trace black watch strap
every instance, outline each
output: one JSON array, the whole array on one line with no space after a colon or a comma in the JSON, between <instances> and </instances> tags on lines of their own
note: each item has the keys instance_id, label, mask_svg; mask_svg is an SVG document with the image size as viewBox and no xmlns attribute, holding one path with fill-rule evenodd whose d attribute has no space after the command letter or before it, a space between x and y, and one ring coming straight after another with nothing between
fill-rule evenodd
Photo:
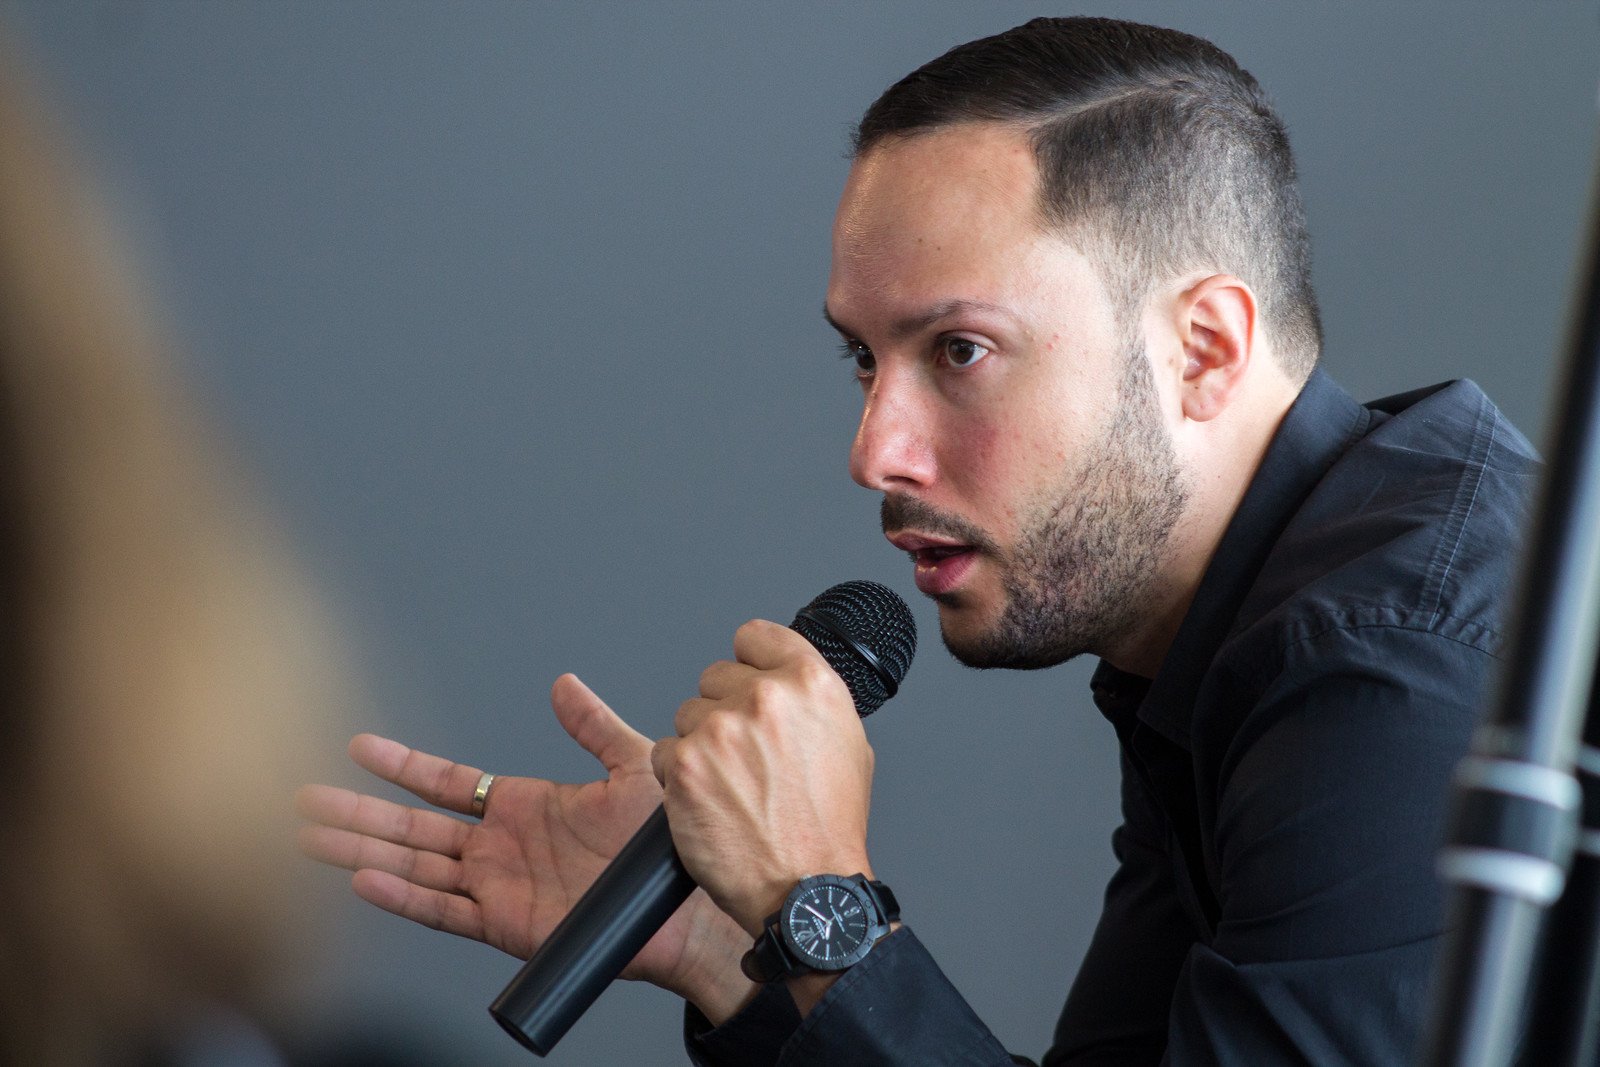
<instances>
[{"instance_id":1,"label":"black watch strap","mask_svg":"<svg viewBox=\"0 0 1600 1067\"><path fill-rule=\"evenodd\" d=\"M741 969L747 978L762 984L781 978L811 972L815 969L795 957L784 942L780 927L781 909L763 921L763 930L752 947L741 957ZM878 922L874 924L886 934L890 924L900 919L900 908L894 893L886 884L857 875L849 879L864 888L878 910Z\"/></svg>"},{"instance_id":2,"label":"black watch strap","mask_svg":"<svg viewBox=\"0 0 1600 1067\"><path fill-rule=\"evenodd\" d=\"M780 913L775 913L765 921L763 932L758 936L753 945L741 958L741 970L749 980L762 984L807 969L784 947L778 924Z\"/></svg>"},{"instance_id":3,"label":"black watch strap","mask_svg":"<svg viewBox=\"0 0 1600 1067\"><path fill-rule=\"evenodd\" d=\"M884 882L862 879L861 882L878 904L881 917L885 925L899 921L900 917L900 906L892 890Z\"/></svg>"}]
</instances>

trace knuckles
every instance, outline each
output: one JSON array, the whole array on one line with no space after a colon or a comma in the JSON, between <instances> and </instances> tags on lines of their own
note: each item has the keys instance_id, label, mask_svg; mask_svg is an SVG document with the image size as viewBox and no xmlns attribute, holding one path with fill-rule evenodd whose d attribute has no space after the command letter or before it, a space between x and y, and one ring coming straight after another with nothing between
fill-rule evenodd
<instances>
[{"instance_id":1,"label":"knuckles","mask_svg":"<svg viewBox=\"0 0 1600 1067\"><path fill-rule=\"evenodd\" d=\"M766 674L752 681L749 694L748 708L752 716L760 720L767 719L787 705L789 701L788 687L778 678Z\"/></svg>"},{"instance_id":2,"label":"knuckles","mask_svg":"<svg viewBox=\"0 0 1600 1067\"><path fill-rule=\"evenodd\" d=\"M681 795L686 791L691 794L695 792L702 780L704 768L702 759L694 746L680 745L674 754L665 785L668 795Z\"/></svg>"},{"instance_id":3,"label":"knuckles","mask_svg":"<svg viewBox=\"0 0 1600 1067\"><path fill-rule=\"evenodd\" d=\"M685 700L675 712L674 725L679 743L672 747L669 772L677 788L693 791L720 767L728 767L747 759L752 749L788 749L834 720L833 711L842 708L854 710L843 680L803 637L788 628L757 618L741 625L736 635L736 648L748 649L750 641L772 641L774 633L798 643L795 653L774 669L754 670L743 662L718 661L705 668L700 677L700 696ZM859 723L853 712L847 719Z\"/></svg>"},{"instance_id":4,"label":"knuckles","mask_svg":"<svg viewBox=\"0 0 1600 1067\"><path fill-rule=\"evenodd\" d=\"M811 693L821 693L842 684L842 679L825 660L820 659L820 655L800 661L796 666L797 679L802 688Z\"/></svg>"},{"instance_id":5,"label":"knuckles","mask_svg":"<svg viewBox=\"0 0 1600 1067\"><path fill-rule=\"evenodd\" d=\"M738 716L728 711L718 711L708 716L697 732L696 737L702 747L714 753L726 753L742 743L744 731Z\"/></svg>"},{"instance_id":6,"label":"knuckles","mask_svg":"<svg viewBox=\"0 0 1600 1067\"><path fill-rule=\"evenodd\" d=\"M749 730L740 717L724 709L707 714L690 735L677 742L671 753L670 766L666 768L668 789L682 795L694 795L700 792L724 769L733 765L739 752L748 746Z\"/></svg>"}]
</instances>

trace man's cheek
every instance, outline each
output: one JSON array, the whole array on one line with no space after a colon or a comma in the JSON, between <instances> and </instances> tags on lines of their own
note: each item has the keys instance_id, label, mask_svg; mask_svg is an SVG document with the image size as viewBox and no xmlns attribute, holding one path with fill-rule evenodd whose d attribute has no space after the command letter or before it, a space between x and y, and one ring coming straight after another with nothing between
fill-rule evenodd
<instances>
[{"instance_id":1,"label":"man's cheek","mask_svg":"<svg viewBox=\"0 0 1600 1067\"><path fill-rule=\"evenodd\" d=\"M967 516L991 537L1004 540L1015 525L1043 465L1036 452L1038 445L1024 427L997 418L976 421L964 427L959 437L950 443L955 452L954 462L961 465L974 508Z\"/></svg>"}]
</instances>

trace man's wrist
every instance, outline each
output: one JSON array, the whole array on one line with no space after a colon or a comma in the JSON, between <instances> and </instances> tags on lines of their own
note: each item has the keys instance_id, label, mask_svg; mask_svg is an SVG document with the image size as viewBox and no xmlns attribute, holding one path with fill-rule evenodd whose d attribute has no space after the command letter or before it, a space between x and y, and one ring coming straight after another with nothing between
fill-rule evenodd
<instances>
[{"instance_id":1,"label":"man's wrist","mask_svg":"<svg viewBox=\"0 0 1600 1067\"><path fill-rule=\"evenodd\" d=\"M869 869L855 875L825 874L805 877L787 893L779 911L770 914L741 964L744 974L754 982L783 978L801 1018L808 1015L842 973L865 958L878 943L899 927L899 905L890 887L873 879Z\"/></svg>"},{"instance_id":2,"label":"man's wrist","mask_svg":"<svg viewBox=\"0 0 1600 1067\"><path fill-rule=\"evenodd\" d=\"M742 975L736 958L720 973L704 975L691 990L680 992L686 999L693 1003L714 1027L720 1026L739 1013L760 990L760 986Z\"/></svg>"},{"instance_id":3,"label":"man's wrist","mask_svg":"<svg viewBox=\"0 0 1600 1067\"><path fill-rule=\"evenodd\" d=\"M824 873L837 873L841 874L862 873L869 881L875 878L864 854L855 854L853 858L836 859L809 864L803 872L770 880L762 891L752 895L752 901L740 907L738 914L729 913L752 938L759 937L765 929L768 919L781 908L789 894L803 879Z\"/></svg>"},{"instance_id":4,"label":"man's wrist","mask_svg":"<svg viewBox=\"0 0 1600 1067\"><path fill-rule=\"evenodd\" d=\"M760 987L741 973L740 960L748 944L745 933L731 917L713 906L708 906L685 939L692 952L670 982L659 984L694 1004L709 1021L719 1026L743 1008Z\"/></svg>"}]
</instances>

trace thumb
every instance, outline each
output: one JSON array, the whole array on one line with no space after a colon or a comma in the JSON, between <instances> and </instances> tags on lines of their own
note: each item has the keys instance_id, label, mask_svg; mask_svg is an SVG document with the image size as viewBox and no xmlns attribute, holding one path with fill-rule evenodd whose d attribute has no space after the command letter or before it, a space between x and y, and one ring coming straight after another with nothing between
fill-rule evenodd
<instances>
[{"instance_id":1,"label":"thumb","mask_svg":"<svg viewBox=\"0 0 1600 1067\"><path fill-rule=\"evenodd\" d=\"M651 743L646 737L630 727L602 700L573 674L567 673L557 678L551 689L551 704L558 720L566 732L583 748L598 759L609 773L614 773L627 765L647 758Z\"/></svg>"}]
</instances>

